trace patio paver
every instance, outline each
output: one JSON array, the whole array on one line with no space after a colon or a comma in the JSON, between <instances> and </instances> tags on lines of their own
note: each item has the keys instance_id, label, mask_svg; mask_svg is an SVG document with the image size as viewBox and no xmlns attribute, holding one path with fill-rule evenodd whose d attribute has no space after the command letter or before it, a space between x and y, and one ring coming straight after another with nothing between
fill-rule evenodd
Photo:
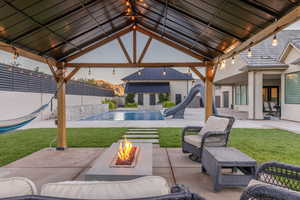
<instances>
[{"instance_id":1,"label":"patio paver","mask_svg":"<svg viewBox=\"0 0 300 200\"><path fill-rule=\"evenodd\" d=\"M27 167L27 168L31 167L40 168L49 168L53 167L58 168L79 168L88 167L89 163L100 155L104 148L69 148L64 151L55 151L55 149L46 148L36 152L32 154L3 167L6 168L22 168Z\"/></svg>"},{"instance_id":2,"label":"patio paver","mask_svg":"<svg viewBox=\"0 0 300 200\"><path fill-rule=\"evenodd\" d=\"M167 152L170 159L170 160L172 167L176 167L191 168L198 168L200 172L200 163L199 163L192 161L188 158L188 154L183 154L181 148L167 148Z\"/></svg>"},{"instance_id":3,"label":"patio paver","mask_svg":"<svg viewBox=\"0 0 300 200\"><path fill-rule=\"evenodd\" d=\"M185 185L192 191L199 194L204 197L208 200L239 200L240 198L241 193L243 189L241 188L236 188L224 189L219 192L215 193L213 190L213 184L211 179L212 178L207 175L203 173L199 173L201 172L200 168L184 168L176 167L178 168L173 168L175 179L177 184L183 184Z\"/></svg>"},{"instance_id":4,"label":"patio paver","mask_svg":"<svg viewBox=\"0 0 300 200\"><path fill-rule=\"evenodd\" d=\"M36 183L39 189L44 183L54 182L76 180L84 180L84 171L88 170L94 161L96 157L100 156L104 149L102 148L71 148L65 151L48 151L44 149L34 153L10 164L1 169L3 173L1 177L7 177L22 176L27 177ZM201 173L200 163L197 163L190 160L187 155L182 153L180 148L160 148L159 145L153 145L153 175L165 177L170 185L177 184L184 184L192 191L198 193L209 200L238 200L242 189L238 188L232 189L224 189L218 193L214 193L213 190L211 177L205 174ZM9 174L7 174L7 170L9 170ZM170 165L171 162L172 168Z\"/></svg>"},{"instance_id":5,"label":"patio paver","mask_svg":"<svg viewBox=\"0 0 300 200\"><path fill-rule=\"evenodd\" d=\"M169 163L167 152L165 148L153 148L153 167L156 168L170 168L170 161Z\"/></svg>"}]
</instances>

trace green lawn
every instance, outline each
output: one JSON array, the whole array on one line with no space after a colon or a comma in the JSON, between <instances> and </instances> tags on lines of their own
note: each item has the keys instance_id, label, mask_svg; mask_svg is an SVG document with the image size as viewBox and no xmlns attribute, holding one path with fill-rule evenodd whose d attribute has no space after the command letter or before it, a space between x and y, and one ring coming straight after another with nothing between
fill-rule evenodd
<instances>
[{"instance_id":1,"label":"green lawn","mask_svg":"<svg viewBox=\"0 0 300 200\"><path fill-rule=\"evenodd\" d=\"M50 143L56 138L56 129L33 129L18 131L14 133L8 134L4 134L0 135L0 166L2 166L25 156L46 147L49 147ZM82 128L78 129L74 128L67 129L68 137L68 143L69 147L107 147L118 140L126 130L126 128Z\"/></svg>"},{"instance_id":2,"label":"green lawn","mask_svg":"<svg viewBox=\"0 0 300 200\"><path fill-rule=\"evenodd\" d=\"M297 134L282 130L276 129L242 129L238 128L232 130L229 141L229 145L236 148L252 157L260 163L273 160L284 162L292 164L300 165L300 134ZM181 129L175 128L161 128L160 131L160 146L165 147L181 147Z\"/></svg>"},{"instance_id":3,"label":"green lawn","mask_svg":"<svg viewBox=\"0 0 300 200\"><path fill-rule=\"evenodd\" d=\"M300 135L276 129L233 129L230 139L230 145L239 149L254 158L259 162L274 160L300 165L300 150L299 146L300 142ZM34 152L46 147L49 147L50 142L55 139L56 129L31 129L29 130L25 130L14 133L0 135L0 166L7 164ZM126 128L82 128L78 129L68 129L68 143L69 147L107 147L118 140L126 130ZM181 128L159 128L160 140L160 146L165 147L181 147Z\"/></svg>"}]
</instances>

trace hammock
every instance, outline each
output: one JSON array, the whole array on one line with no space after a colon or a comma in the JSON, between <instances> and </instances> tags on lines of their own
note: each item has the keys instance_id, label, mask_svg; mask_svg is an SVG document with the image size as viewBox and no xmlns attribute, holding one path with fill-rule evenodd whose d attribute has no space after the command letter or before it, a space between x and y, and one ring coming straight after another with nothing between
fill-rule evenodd
<instances>
[{"instance_id":1,"label":"hammock","mask_svg":"<svg viewBox=\"0 0 300 200\"><path fill-rule=\"evenodd\" d=\"M53 97L52 97L48 103L43 105L35 111L27 115L15 119L5 120L0 121L0 134L5 133L12 131L13 131L26 125L32 121L37 118L37 117L44 109L48 107L48 106L56 96L58 91L63 85L62 83L55 92Z\"/></svg>"},{"instance_id":2,"label":"hammock","mask_svg":"<svg viewBox=\"0 0 300 200\"><path fill-rule=\"evenodd\" d=\"M50 104L48 103L46 104L41 106L40 108L33 112L25 116L21 117L15 119L7 120L0 121L0 134L8 132L13 131L24 126L34 120L39 114L40 113Z\"/></svg>"}]
</instances>

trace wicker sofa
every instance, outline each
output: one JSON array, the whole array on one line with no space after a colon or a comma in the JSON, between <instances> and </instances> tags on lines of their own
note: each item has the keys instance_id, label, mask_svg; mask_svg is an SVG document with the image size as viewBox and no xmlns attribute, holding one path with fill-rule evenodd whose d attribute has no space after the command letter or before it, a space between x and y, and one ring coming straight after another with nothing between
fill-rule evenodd
<instances>
[{"instance_id":1,"label":"wicker sofa","mask_svg":"<svg viewBox=\"0 0 300 200\"><path fill-rule=\"evenodd\" d=\"M217 115L209 117L207 121L203 127L193 126L188 126L183 129L182 134L182 149L183 153L190 153L189 157L191 160L201 162L202 151L205 146L216 147L222 147L227 146L227 144L232 127L235 120L233 117Z\"/></svg>"},{"instance_id":2,"label":"wicker sofa","mask_svg":"<svg viewBox=\"0 0 300 200\"><path fill-rule=\"evenodd\" d=\"M50 183L43 185L40 194L37 193L37 189L33 182L26 178L21 177L5 178L0 179L0 199L22 200L33 199L57 200L60 199L95 199L99 200L104 199L130 199L135 200L139 199L148 200L155 200L153 199L163 200L204 200L196 194L192 193L183 185L176 185L170 188L167 182L164 178L157 176L148 176L126 181L71 181L55 183Z\"/></svg>"}]
</instances>

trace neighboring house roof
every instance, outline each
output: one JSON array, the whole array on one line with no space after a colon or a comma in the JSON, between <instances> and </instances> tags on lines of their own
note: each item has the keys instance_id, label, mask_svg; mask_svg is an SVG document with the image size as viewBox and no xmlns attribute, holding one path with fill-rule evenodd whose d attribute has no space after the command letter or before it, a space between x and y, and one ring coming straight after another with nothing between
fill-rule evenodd
<instances>
[{"instance_id":1,"label":"neighboring house roof","mask_svg":"<svg viewBox=\"0 0 300 200\"><path fill-rule=\"evenodd\" d=\"M289 42L293 45L293 46L299 50L300 50L300 34L299 34L297 39L294 39Z\"/></svg>"},{"instance_id":2,"label":"neighboring house roof","mask_svg":"<svg viewBox=\"0 0 300 200\"><path fill-rule=\"evenodd\" d=\"M300 64L300 58L297 59L291 62L291 64L296 64L294 65L299 64Z\"/></svg>"},{"instance_id":3,"label":"neighboring house roof","mask_svg":"<svg viewBox=\"0 0 300 200\"><path fill-rule=\"evenodd\" d=\"M271 45L273 36L270 37L256 45L251 48L252 52L252 57L248 58L247 54L247 50L246 50L240 54L241 56L246 62L248 66L264 66L264 65L268 66L282 64L279 60L280 57L283 51L288 43L296 38L299 38L300 32L300 30L285 30L278 33L277 32L278 45L274 47L274 46ZM296 43L299 47L300 43Z\"/></svg>"},{"instance_id":4,"label":"neighboring house roof","mask_svg":"<svg viewBox=\"0 0 300 200\"><path fill-rule=\"evenodd\" d=\"M126 83L125 92L126 93L169 93L170 91L170 87L168 82L147 82L133 82L131 83Z\"/></svg>"},{"instance_id":5,"label":"neighboring house roof","mask_svg":"<svg viewBox=\"0 0 300 200\"><path fill-rule=\"evenodd\" d=\"M139 76L138 72L136 72L123 78L122 80L125 81L137 81L142 80L140 81L149 80L193 80L192 75L193 74L188 74L180 72L170 67L165 67L167 68L144 68L140 70L141 74ZM166 73L166 75L163 75L164 70Z\"/></svg>"}]
</instances>

